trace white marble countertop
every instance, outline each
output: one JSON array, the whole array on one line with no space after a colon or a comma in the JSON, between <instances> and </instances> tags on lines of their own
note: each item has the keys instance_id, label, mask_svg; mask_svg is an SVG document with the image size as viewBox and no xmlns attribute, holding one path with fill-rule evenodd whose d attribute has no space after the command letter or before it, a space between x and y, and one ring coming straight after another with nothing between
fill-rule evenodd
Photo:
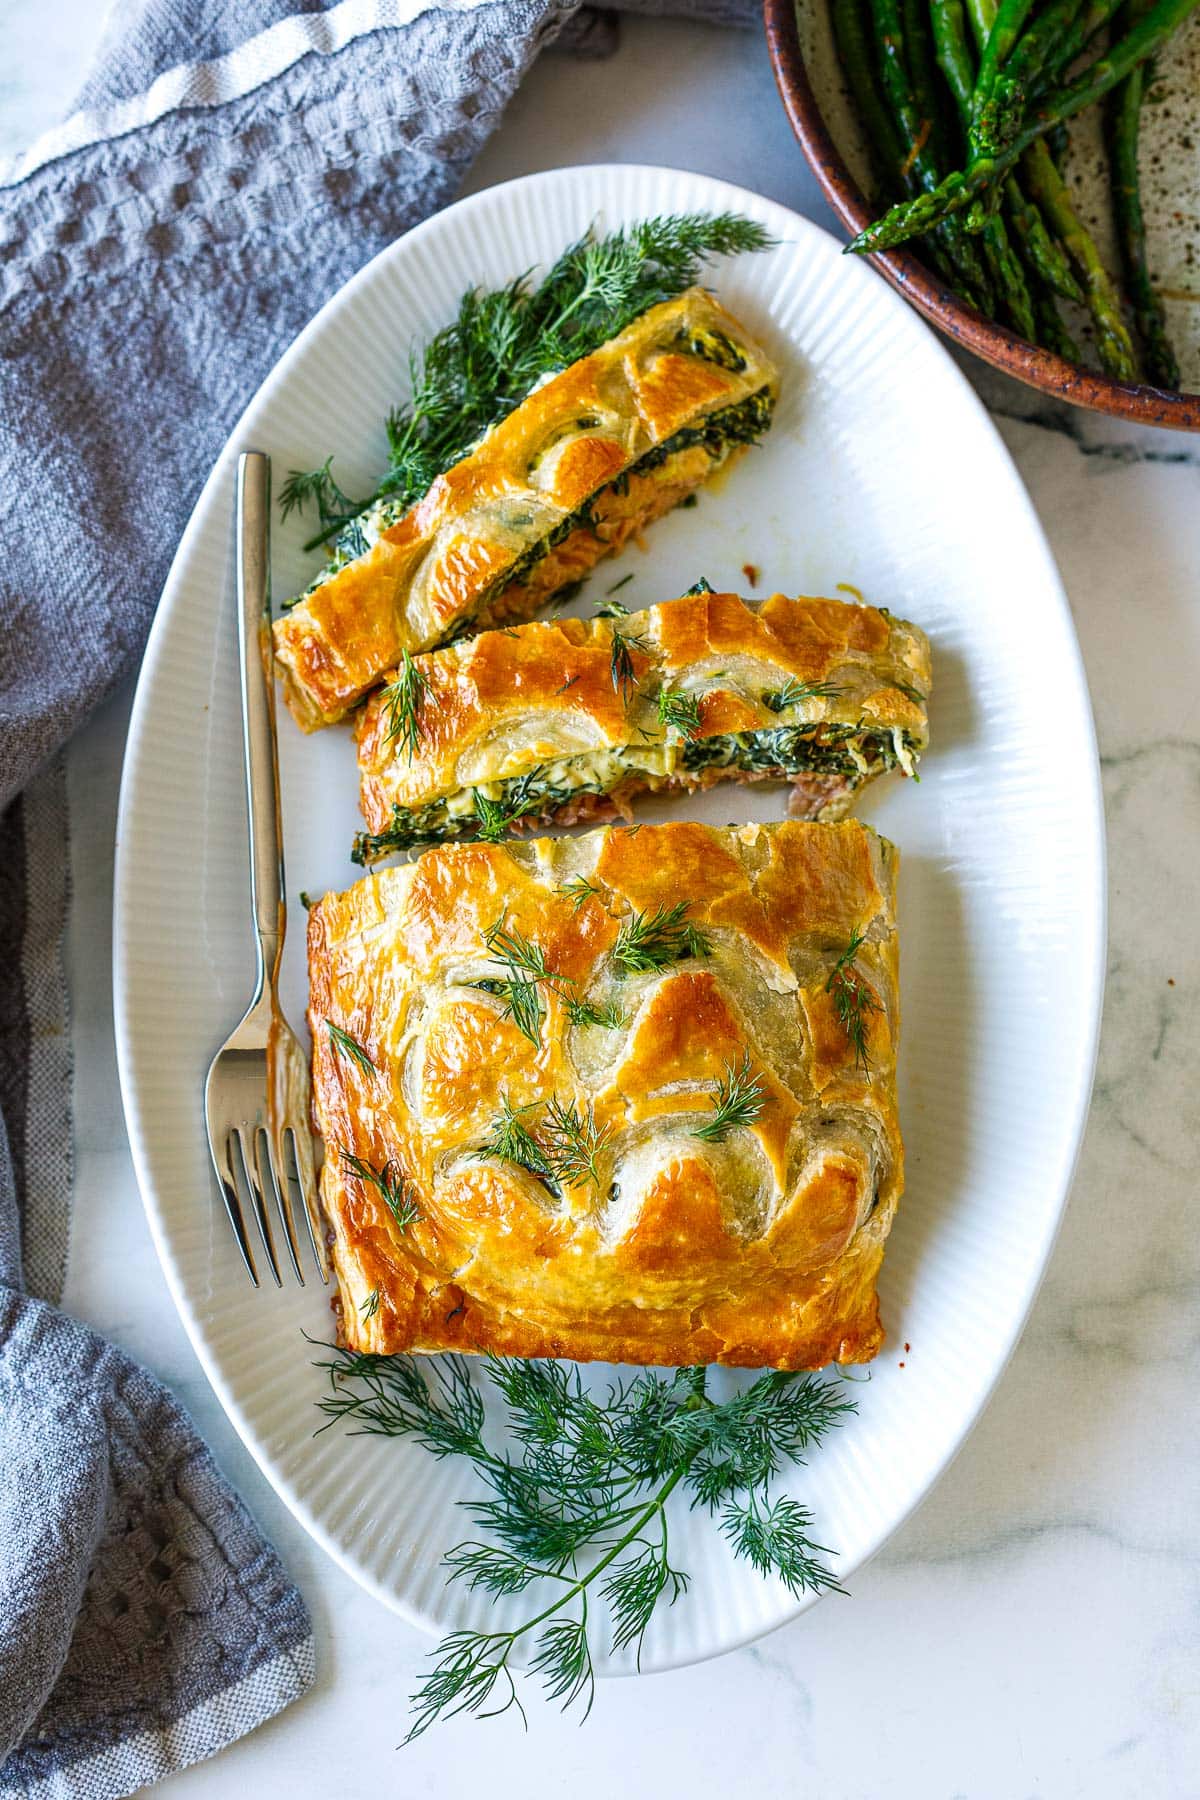
<instances>
[{"instance_id":1,"label":"white marble countertop","mask_svg":"<svg viewBox=\"0 0 1200 1800\"><path fill-rule=\"evenodd\" d=\"M1200 884L1200 735L1194 717L1200 682L1200 448L1194 440L1127 426L1061 407L970 365L1036 503L1067 584L1089 674L1104 765L1112 885L1108 990L1095 1100L1067 1220L1028 1330L980 1425L928 1501L854 1581L852 1599L832 1599L759 1645L680 1673L605 1684L586 1729L535 1706L527 1737L515 1720L447 1725L402 1753L403 1702L430 1644L359 1591L303 1534L253 1465L210 1392L167 1294L142 1212L124 1135L110 1021L110 900L114 823L128 696L119 697L79 738L70 753L74 896L70 959L77 1069L77 1198L67 1304L150 1365L180 1396L302 1587L316 1622L320 1671L311 1695L217 1758L162 1784L163 1795L384 1795L609 1796L802 1794L810 1800L1181 1800L1200 1795L1200 1461L1195 1454L1200 1254L1194 1223L1200 952L1194 920ZM543 58L472 177L472 187L565 162L635 160L692 166L742 182L832 224L778 107L762 40L672 23L625 24L619 56L601 64ZM46 9L11 0L0 10L1 150L27 143L70 96L100 22L95 0Z\"/></svg>"}]
</instances>

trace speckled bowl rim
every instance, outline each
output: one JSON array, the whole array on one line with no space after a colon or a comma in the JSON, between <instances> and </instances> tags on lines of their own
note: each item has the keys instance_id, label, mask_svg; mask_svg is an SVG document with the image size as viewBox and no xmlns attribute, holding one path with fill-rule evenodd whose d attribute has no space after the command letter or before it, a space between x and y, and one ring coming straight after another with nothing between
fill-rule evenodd
<instances>
[{"instance_id":1,"label":"speckled bowl rim","mask_svg":"<svg viewBox=\"0 0 1200 1800\"><path fill-rule=\"evenodd\" d=\"M1071 363L985 318L906 251L893 251L869 258L887 280L947 336L995 367L1043 393L1092 410L1143 423L1184 431L1200 431L1200 394L1171 392L1148 385L1121 382ZM874 216L827 128L803 62L796 17L796 0L764 0L763 10L769 53L779 91L797 140L826 197L844 224L857 234Z\"/></svg>"}]
</instances>

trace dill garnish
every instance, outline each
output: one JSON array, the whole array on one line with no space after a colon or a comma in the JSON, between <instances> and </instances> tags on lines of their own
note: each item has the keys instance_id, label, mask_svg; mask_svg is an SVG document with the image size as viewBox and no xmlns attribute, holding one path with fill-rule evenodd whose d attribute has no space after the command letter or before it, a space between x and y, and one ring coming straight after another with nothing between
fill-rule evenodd
<instances>
[{"instance_id":1,"label":"dill garnish","mask_svg":"<svg viewBox=\"0 0 1200 1800\"><path fill-rule=\"evenodd\" d=\"M394 680L382 689L382 698L387 716L386 742L398 739L410 763L417 752L421 733L421 714L428 697L429 685L428 679L405 650Z\"/></svg>"},{"instance_id":2,"label":"dill garnish","mask_svg":"<svg viewBox=\"0 0 1200 1800\"><path fill-rule=\"evenodd\" d=\"M290 473L280 496L285 513L315 505L319 529L306 548L335 539L347 556L363 553L358 516L379 500L392 500L399 512L408 508L491 427L515 409L540 379L595 351L653 305L676 297L696 282L706 257L764 250L774 241L761 225L731 213L671 215L647 219L600 239L590 233L568 248L535 288L525 275L497 290L472 289L463 296L456 319L431 339L422 355L411 358L411 401L393 410L387 421L390 463L377 489L364 500L351 500L332 478L330 457L319 470Z\"/></svg>"},{"instance_id":3,"label":"dill garnish","mask_svg":"<svg viewBox=\"0 0 1200 1800\"><path fill-rule=\"evenodd\" d=\"M651 646L644 637L634 633L624 634L614 629L612 634L610 666L613 689L621 695L622 700L627 702L631 691L639 685L631 653L635 649L644 654L650 654Z\"/></svg>"},{"instance_id":4,"label":"dill garnish","mask_svg":"<svg viewBox=\"0 0 1200 1800\"><path fill-rule=\"evenodd\" d=\"M505 1003L501 1017L511 1017L518 1030L536 1046L540 1044L540 1032L543 1010L538 988L540 982L558 988L564 979L548 969L543 949L517 931L508 930L502 915L483 934L486 946L496 960L504 966L505 974L497 978L486 978L471 985L503 998Z\"/></svg>"},{"instance_id":5,"label":"dill garnish","mask_svg":"<svg viewBox=\"0 0 1200 1800\"><path fill-rule=\"evenodd\" d=\"M438 1720L460 1714L491 1716L514 1706L524 1715L512 1658L526 1645L527 1671L550 1699L590 1709L594 1691L591 1632L606 1612L614 1647L638 1647L660 1604L674 1605L688 1593L689 1575L671 1561L669 1498L676 1489L712 1514L737 1555L783 1582L794 1595L843 1590L825 1563L831 1553L813 1540L811 1517L797 1500L770 1493L779 1473L795 1465L855 1408L833 1383L802 1373L768 1371L722 1404L706 1394L706 1370L687 1367L666 1375L646 1370L594 1396L570 1364L489 1357L482 1361L483 1376L502 1406L508 1443L494 1449L488 1440L484 1402L465 1359L375 1355L335 1349L324 1364L331 1387L319 1404L328 1424L341 1418L358 1431L412 1439L436 1457L464 1456L482 1483L484 1497L467 1503L479 1535L455 1546L444 1559L449 1579L493 1597L531 1594L521 1623L455 1631L441 1642L413 1698L408 1743Z\"/></svg>"},{"instance_id":6,"label":"dill garnish","mask_svg":"<svg viewBox=\"0 0 1200 1800\"><path fill-rule=\"evenodd\" d=\"M478 821L476 829L477 838L487 842L500 843L506 835L510 817L502 802L493 801L475 788L472 795Z\"/></svg>"},{"instance_id":7,"label":"dill garnish","mask_svg":"<svg viewBox=\"0 0 1200 1800\"><path fill-rule=\"evenodd\" d=\"M627 1022L625 1016L615 1004L598 1006L584 1000L575 991L575 981L548 968L542 948L516 931L507 930L503 916L484 932L485 946L506 969L501 977L486 977L469 984L504 999L503 1017L511 1017L515 1025L535 1046L539 1046L543 1011L539 987L545 985L558 995L570 1023L579 1026L596 1025L616 1030ZM577 877L587 891L571 893L576 910L594 889ZM569 892L573 887L570 883L558 891Z\"/></svg>"},{"instance_id":8,"label":"dill garnish","mask_svg":"<svg viewBox=\"0 0 1200 1800\"><path fill-rule=\"evenodd\" d=\"M684 592L684 597L692 597L714 593L713 589L707 578L701 577Z\"/></svg>"},{"instance_id":9,"label":"dill garnish","mask_svg":"<svg viewBox=\"0 0 1200 1800\"><path fill-rule=\"evenodd\" d=\"M472 1155L508 1161L536 1175L555 1191L590 1181L598 1188L602 1185L596 1159L611 1135L611 1127L597 1127L591 1102L581 1111L574 1101L563 1102L554 1094L545 1104L542 1120L534 1126L524 1121L541 1104L536 1100L516 1109L502 1096L500 1114L491 1122L490 1135Z\"/></svg>"},{"instance_id":10,"label":"dill garnish","mask_svg":"<svg viewBox=\"0 0 1200 1800\"><path fill-rule=\"evenodd\" d=\"M574 911L578 911L588 898L594 897L598 899L600 895L600 889L580 874L560 885L557 891L571 898Z\"/></svg>"},{"instance_id":11,"label":"dill garnish","mask_svg":"<svg viewBox=\"0 0 1200 1800\"><path fill-rule=\"evenodd\" d=\"M421 1216L415 1197L415 1191L397 1164L390 1160L378 1169L342 1146L340 1154L343 1165L363 1183L375 1188L391 1213L399 1231L403 1232Z\"/></svg>"},{"instance_id":12,"label":"dill garnish","mask_svg":"<svg viewBox=\"0 0 1200 1800\"><path fill-rule=\"evenodd\" d=\"M511 826L520 819L538 811L545 805L545 790L539 783L540 770L535 769L509 784L503 800L494 801L477 789L471 791L477 816L476 839L496 844L502 842Z\"/></svg>"},{"instance_id":13,"label":"dill garnish","mask_svg":"<svg viewBox=\"0 0 1200 1800\"><path fill-rule=\"evenodd\" d=\"M488 1157L513 1163L544 1179L553 1180L554 1172L550 1162L538 1141L524 1122L524 1117L537 1105L536 1101L520 1108L513 1108L505 1096L501 1096L501 1114L491 1122L489 1137L472 1154L477 1158Z\"/></svg>"},{"instance_id":14,"label":"dill garnish","mask_svg":"<svg viewBox=\"0 0 1200 1800\"><path fill-rule=\"evenodd\" d=\"M546 1104L543 1130L556 1178L571 1187L590 1180L599 1190L601 1183L596 1160L611 1136L611 1126L597 1127L593 1105L589 1102L582 1111L571 1101L564 1103L555 1094Z\"/></svg>"},{"instance_id":15,"label":"dill garnish","mask_svg":"<svg viewBox=\"0 0 1200 1800\"><path fill-rule=\"evenodd\" d=\"M871 1013L881 1012L883 1008L873 992L853 965L856 957L865 940L864 933L854 930L846 948L837 959L827 981L825 991L833 996L836 1015L855 1053L855 1066L870 1079L870 1060L867 1043L867 1021Z\"/></svg>"},{"instance_id":16,"label":"dill garnish","mask_svg":"<svg viewBox=\"0 0 1200 1800\"><path fill-rule=\"evenodd\" d=\"M675 732L679 737L688 738L697 736L701 725L699 696L681 691L664 688L659 691L657 704L660 723L668 733Z\"/></svg>"},{"instance_id":17,"label":"dill garnish","mask_svg":"<svg viewBox=\"0 0 1200 1800\"><path fill-rule=\"evenodd\" d=\"M687 903L682 901L670 908L659 906L652 915L635 911L623 923L611 954L620 973L637 973L661 968L684 959L711 956L711 943L704 933L686 922Z\"/></svg>"},{"instance_id":18,"label":"dill garnish","mask_svg":"<svg viewBox=\"0 0 1200 1800\"><path fill-rule=\"evenodd\" d=\"M627 1015L614 1003L598 1006L572 995L563 995L564 1009L569 1022L578 1027L596 1026L611 1029L620 1029L628 1023Z\"/></svg>"},{"instance_id":19,"label":"dill garnish","mask_svg":"<svg viewBox=\"0 0 1200 1800\"><path fill-rule=\"evenodd\" d=\"M629 609L620 601L610 598L601 602L595 607L593 616L597 618L621 618L629 616ZM628 576L625 580L631 580L633 576Z\"/></svg>"},{"instance_id":20,"label":"dill garnish","mask_svg":"<svg viewBox=\"0 0 1200 1800\"><path fill-rule=\"evenodd\" d=\"M379 1288L375 1286L366 1296L359 1306L360 1315L364 1322L374 1317L379 1309L381 1296Z\"/></svg>"},{"instance_id":21,"label":"dill garnish","mask_svg":"<svg viewBox=\"0 0 1200 1800\"><path fill-rule=\"evenodd\" d=\"M726 1077L717 1081L712 1098L713 1116L692 1133L695 1138L714 1143L722 1142L734 1131L747 1127L759 1117L765 1103L765 1095L758 1079L753 1075L749 1051L745 1051L740 1066L726 1065Z\"/></svg>"},{"instance_id":22,"label":"dill garnish","mask_svg":"<svg viewBox=\"0 0 1200 1800\"><path fill-rule=\"evenodd\" d=\"M366 1050L347 1032L327 1017L325 1022L332 1045L343 1057L352 1062L364 1073L374 1073L376 1066Z\"/></svg>"},{"instance_id":23,"label":"dill garnish","mask_svg":"<svg viewBox=\"0 0 1200 1800\"><path fill-rule=\"evenodd\" d=\"M331 472L332 454L319 469L308 471L291 471L281 489L279 498L282 519L286 520L293 511L302 511L310 505L315 506L322 524L357 512L360 506L341 490ZM315 542L321 542L328 533L324 532ZM312 548L315 544L309 543L304 548Z\"/></svg>"},{"instance_id":24,"label":"dill garnish","mask_svg":"<svg viewBox=\"0 0 1200 1800\"><path fill-rule=\"evenodd\" d=\"M781 688L764 691L761 696L763 704L771 711L777 714L810 698L832 698L840 695L845 691L836 685L824 682L801 683L792 677Z\"/></svg>"}]
</instances>

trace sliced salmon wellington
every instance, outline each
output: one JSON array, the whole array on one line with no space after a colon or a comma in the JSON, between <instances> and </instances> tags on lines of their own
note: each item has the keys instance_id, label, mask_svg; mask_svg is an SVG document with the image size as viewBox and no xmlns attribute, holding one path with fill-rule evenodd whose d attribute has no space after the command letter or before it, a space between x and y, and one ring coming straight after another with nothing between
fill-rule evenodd
<instances>
[{"instance_id":1,"label":"sliced salmon wellington","mask_svg":"<svg viewBox=\"0 0 1200 1800\"><path fill-rule=\"evenodd\" d=\"M779 383L774 366L741 325L702 289L696 288L649 310L601 348L544 382L405 511L386 498L358 516L340 539L336 556L274 625L275 652L289 707L306 730L343 718L402 659L506 619L525 619L687 496L769 428Z\"/></svg>"},{"instance_id":2,"label":"sliced salmon wellington","mask_svg":"<svg viewBox=\"0 0 1200 1800\"><path fill-rule=\"evenodd\" d=\"M535 827L630 816L630 803L639 793L700 790L722 780L790 782L793 816L830 820L842 816L863 784L895 767L911 775L927 742L927 703L931 679L929 645L921 630L881 609L834 600L776 595L758 605L733 595L702 591L619 618L561 619L488 632L418 658L392 675L361 711L358 730L361 805L367 829L356 840L355 860L370 864L392 852L451 838L495 838Z\"/></svg>"}]
</instances>

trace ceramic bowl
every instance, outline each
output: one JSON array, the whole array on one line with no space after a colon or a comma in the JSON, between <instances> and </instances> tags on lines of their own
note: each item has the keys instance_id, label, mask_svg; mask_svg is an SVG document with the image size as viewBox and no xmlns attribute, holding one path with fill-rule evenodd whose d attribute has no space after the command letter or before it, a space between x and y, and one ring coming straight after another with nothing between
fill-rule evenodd
<instances>
[{"instance_id":1,"label":"ceramic bowl","mask_svg":"<svg viewBox=\"0 0 1200 1800\"><path fill-rule=\"evenodd\" d=\"M1141 161L1150 268L1166 305L1169 332L1181 364L1186 389L1200 389L1200 155L1196 150L1194 96L1200 87L1200 14L1195 14L1159 66L1155 105L1143 107ZM882 274L946 335L989 363L1038 390L1084 407L1140 422L1184 430L1200 430L1200 391L1171 392L1148 385L1123 382L1034 346L966 303L917 257L903 249L871 258ZM867 155L839 69L825 0L763 0L770 55L783 101L800 146L832 207L849 230L859 231L875 216L864 195ZM1108 267L1116 267L1097 108L1074 126L1069 174L1081 214L1095 235ZM1086 335L1085 322L1074 316L1068 322L1077 338Z\"/></svg>"}]
</instances>

